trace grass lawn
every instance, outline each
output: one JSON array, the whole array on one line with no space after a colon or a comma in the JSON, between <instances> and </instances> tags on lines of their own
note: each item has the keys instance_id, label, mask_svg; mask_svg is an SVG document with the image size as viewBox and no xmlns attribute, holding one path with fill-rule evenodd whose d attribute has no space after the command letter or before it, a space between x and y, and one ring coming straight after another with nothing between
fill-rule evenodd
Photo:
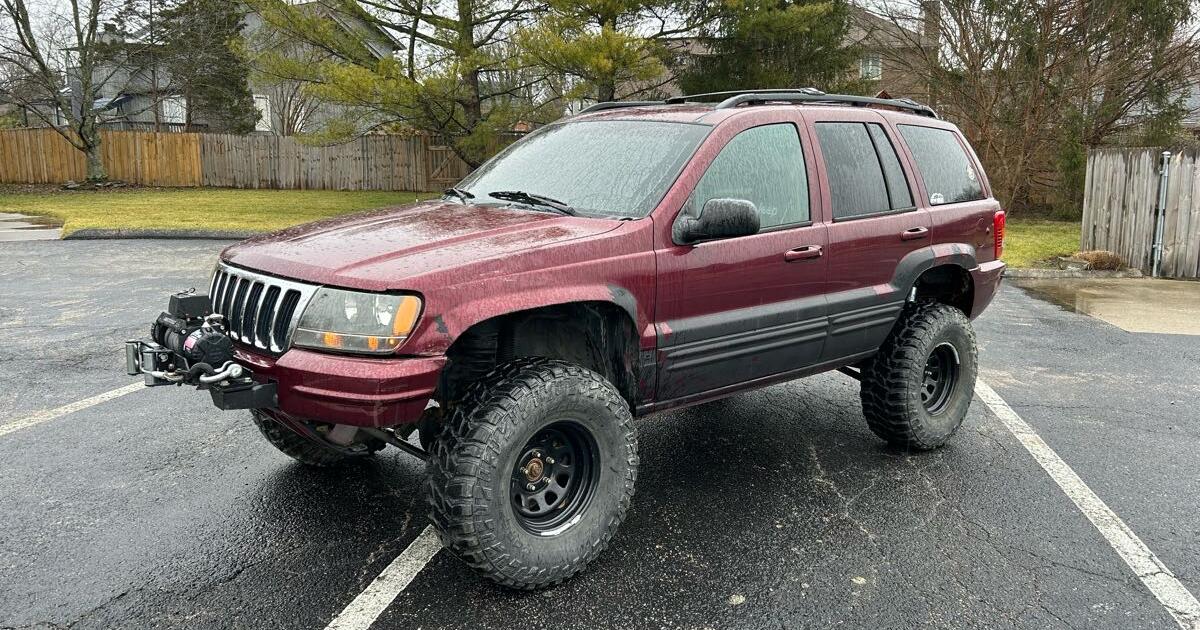
<instances>
[{"instance_id":1,"label":"grass lawn","mask_svg":"<svg viewBox=\"0 0 1200 630\"><path fill-rule=\"evenodd\" d=\"M55 217L62 221L64 235L83 228L105 228L208 229L270 231L339 214L408 203L421 199L435 197L438 193L332 191L145 188L67 191L49 188L0 187L0 213L8 212Z\"/></svg>"},{"instance_id":2,"label":"grass lawn","mask_svg":"<svg viewBox=\"0 0 1200 630\"><path fill-rule=\"evenodd\" d=\"M1080 222L1009 218L1006 227L1004 260L1010 267L1036 267L1038 262L1057 256L1070 255L1079 251L1081 226Z\"/></svg>"},{"instance_id":3,"label":"grass lawn","mask_svg":"<svg viewBox=\"0 0 1200 630\"><path fill-rule=\"evenodd\" d=\"M394 205L435 197L437 193L354 191L247 190L232 189L144 188L66 191L54 187L20 186L0 186L0 213L10 212L53 217L62 221L64 235L83 228L135 228L180 229L201 228L227 230L270 231L335 215ZM1080 224L1076 222L1016 218L1008 220L1004 259L1012 267L1030 267L1047 258L1079 251Z\"/></svg>"}]
</instances>

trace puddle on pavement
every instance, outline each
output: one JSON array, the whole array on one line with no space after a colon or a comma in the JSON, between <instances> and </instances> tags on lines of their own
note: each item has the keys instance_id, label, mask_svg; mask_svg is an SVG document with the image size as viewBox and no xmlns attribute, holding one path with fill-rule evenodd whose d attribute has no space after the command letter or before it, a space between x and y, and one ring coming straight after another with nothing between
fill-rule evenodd
<instances>
[{"instance_id":1,"label":"puddle on pavement","mask_svg":"<svg viewBox=\"0 0 1200 630\"><path fill-rule=\"evenodd\" d=\"M1027 291L1035 297L1058 305L1066 309L1092 316L1129 332L1200 335L1200 282L1130 278L1098 279L1053 279L1009 278L1008 282Z\"/></svg>"},{"instance_id":2,"label":"puddle on pavement","mask_svg":"<svg viewBox=\"0 0 1200 630\"><path fill-rule=\"evenodd\" d=\"M0 241L57 240L61 233L61 222L51 218L0 212Z\"/></svg>"}]
</instances>

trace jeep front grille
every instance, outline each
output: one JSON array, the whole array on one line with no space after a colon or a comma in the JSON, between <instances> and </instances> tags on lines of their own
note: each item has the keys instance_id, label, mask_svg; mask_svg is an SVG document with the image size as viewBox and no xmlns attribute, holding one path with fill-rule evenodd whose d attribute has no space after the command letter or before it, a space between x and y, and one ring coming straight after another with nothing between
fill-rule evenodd
<instances>
[{"instance_id":1,"label":"jeep front grille","mask_svg":"<svg viewBox=\"0 0 1200 630\"><path fill-rule=\"evenodd\" d=\"M231 338L273 353L280 353L287 349L304 308L318 287L236 268L220 263L211 283L210 292L213 312L225 316Z\"/></svg>"}]
</instances>

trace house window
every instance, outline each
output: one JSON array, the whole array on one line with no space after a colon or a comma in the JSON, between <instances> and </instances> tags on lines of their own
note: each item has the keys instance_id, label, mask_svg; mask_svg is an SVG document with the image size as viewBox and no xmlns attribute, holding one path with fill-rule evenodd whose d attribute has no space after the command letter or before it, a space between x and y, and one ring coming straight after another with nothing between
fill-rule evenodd
<instances>
[{"instance_id":1,"label":"house window","mask_svg":"<svg viewBox=\"0 0 1200 630\"><path fill-rule=\"evenodd\" d=\"M860 78L867 80L880 80L882 76L882 61L879 54L868 54L860 59Z\"/></svg>"},{"instance_id":2,"label":"house window","mask_svg":"<svg viewBox=\"0 0 1200 630\"><path fill-rule=\"evenodd\" d=\"M259 113L259 118L256 124L255 131L272 131L270 99L267 95L254 95L254 104Z\"/></svg>"},{"instance_id":3,"label":"house window","mask_svg":"<svg viewBox=\"0 0 1200 630\"><path fill-rule=\"evenodd\" d=\"M187 110L187 103L185 98L181 96L171 96L164 99L161 104L162 114L162 122L170 124L183 124L186 122Z\"/></svg>"}]
</instances>

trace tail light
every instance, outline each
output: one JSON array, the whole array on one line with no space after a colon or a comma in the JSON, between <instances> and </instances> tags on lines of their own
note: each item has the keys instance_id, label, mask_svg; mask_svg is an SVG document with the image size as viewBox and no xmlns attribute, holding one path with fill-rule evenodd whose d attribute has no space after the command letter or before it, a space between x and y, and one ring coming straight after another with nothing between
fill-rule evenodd
<instances>
[{"instance_id":1,"label":"tail light","mask_svg":"<svg viewBox=\"0 0 1200 630\"><path fill-rule=\"evenodd\" d=\"M995 212L993 220L994 250L994 258L998 260L1002 257L1004 246L1004 241L1006 221L1006 212L1002 210Z\"/></svg>"}]
</instances>

